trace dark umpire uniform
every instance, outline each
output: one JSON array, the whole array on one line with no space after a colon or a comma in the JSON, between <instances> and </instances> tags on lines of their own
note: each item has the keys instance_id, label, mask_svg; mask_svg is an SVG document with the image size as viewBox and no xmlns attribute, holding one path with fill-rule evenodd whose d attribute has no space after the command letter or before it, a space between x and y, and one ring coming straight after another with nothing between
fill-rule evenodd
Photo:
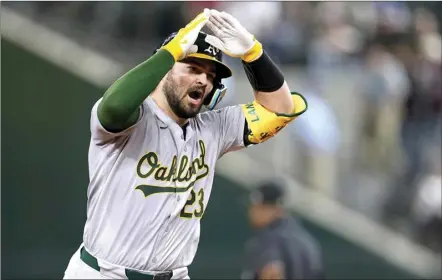
<instances>
[{"instance_id":1,"label":"dark umpire uniform","mask_svg":"<svg viewBox=\"0 0 442 280\"><path fill-rule=\"evenodd\" d=\"M282 186L272 183L266 183L252 191L250 195L249 214L249 219L252 226L257 229L256 233L246 243L244 264L241 279L324 279L324 274L321 249L319 245L309 233L301 226L297 220L287 214L283 209L282 200L284 193Z\"/></svg>"}]
</instances>

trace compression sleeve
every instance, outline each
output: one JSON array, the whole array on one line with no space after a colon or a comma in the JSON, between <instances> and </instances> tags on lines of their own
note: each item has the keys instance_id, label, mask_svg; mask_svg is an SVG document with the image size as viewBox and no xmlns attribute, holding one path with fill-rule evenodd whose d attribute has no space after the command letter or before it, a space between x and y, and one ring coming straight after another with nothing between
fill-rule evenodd
<instances>
[{"instance_id":1,"label":"compression sleeve","mask_svg":"<svg viewBox=\"0 0 442 280\"><path fill-rule=\"evenodd\" d=\"M168 52L164 50L159 50L156 54L129 71L112 84L105 93L98 107L98 118L103 127L108 130L114 132L122 131L136 123L140 113L140 106L147 97L157 86L162 79L174 65L175 61L172 55Z\"/></svg>"}]
</instances>

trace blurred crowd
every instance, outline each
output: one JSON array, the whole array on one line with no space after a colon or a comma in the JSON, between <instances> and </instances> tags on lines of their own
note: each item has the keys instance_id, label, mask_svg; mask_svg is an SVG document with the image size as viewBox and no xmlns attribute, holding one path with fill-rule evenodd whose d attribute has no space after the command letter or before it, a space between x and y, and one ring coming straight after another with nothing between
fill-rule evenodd
<instances>
[{"instance_id":1,"label":"blurred crowd","mask_svg":"<svg viewBox=\"0 0 442 280\"><path fill-rule=\"evenodd\" d=\"M441 218L441 105L442 100L441 63L441 24L442 8L439 2L245 2L202 1L198 2L141 2L119 1L97 2L10 2L4 3L27 14L42 23L67 34L104 51L118 51L122 61L139 61L140 57L148 57L156 45L170 33L179 29L204 8L213 8L226 11L238 18L241 23L260 40L278 64L304 68L313 93L309 100L318 104L318 110L324 117L318 133L325 129L332 130L334 111L328 112L329 108L320 109L322 77L331 72L344 69L359 69L363 74L354 93L362 100L359 115L360 121L359 130L355 132L358 138L354 161L357 168L373 176L386 175L385 199L378 201L381 214L380 220L395 229L405 224L408 232L412 238L434 250L440 252ZM319 147L325 146L338 154L337 145L330 146L333 139L322 139ZM339 109L344 111L347 105L342 103Z\"/></svg>"}]
</instances>

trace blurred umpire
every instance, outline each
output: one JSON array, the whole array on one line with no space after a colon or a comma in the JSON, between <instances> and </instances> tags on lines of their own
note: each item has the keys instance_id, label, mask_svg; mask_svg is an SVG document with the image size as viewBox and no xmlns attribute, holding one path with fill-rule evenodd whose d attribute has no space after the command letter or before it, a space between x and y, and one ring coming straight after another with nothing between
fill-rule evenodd
<instances>
[{"instance_id":1,"label":"blurred umpire","mask_svg":"<svg viewBox=\"0 0 442 280\"><path fill-rule=\"evenodd\" d=\"M252 227L256 229L256 233L247 241L245 251L245 259L241 279L324 279L322 256L319 245L314 239L299 223L284 210L283 205L284 190L282 186L273 182L269 182L261 185L255 189L250 193L249 212L249 219Z\"/></svg>"}]
</instances>

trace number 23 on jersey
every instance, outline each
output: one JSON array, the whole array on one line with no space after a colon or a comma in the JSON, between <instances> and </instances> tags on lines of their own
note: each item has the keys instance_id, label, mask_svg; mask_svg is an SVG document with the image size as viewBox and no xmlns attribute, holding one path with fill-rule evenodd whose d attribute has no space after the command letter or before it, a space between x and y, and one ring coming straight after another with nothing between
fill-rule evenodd
<instances>
[{"instance_id":1,"label":"number 23 on jersey","mask_svg":"<svg viewBox=\"0 0 442 280\"><path fill-rule=\"evenodd\" d=\"M198 218L202 218L205 209L204 208L204 190L200 189L197 194L193 189L192 189L189 197L186 203L182 209L180 213L180 217L190 219L194 217ZM197 206L193 207L196 203L197 201Z\"/></svg>"}]
</instances>

